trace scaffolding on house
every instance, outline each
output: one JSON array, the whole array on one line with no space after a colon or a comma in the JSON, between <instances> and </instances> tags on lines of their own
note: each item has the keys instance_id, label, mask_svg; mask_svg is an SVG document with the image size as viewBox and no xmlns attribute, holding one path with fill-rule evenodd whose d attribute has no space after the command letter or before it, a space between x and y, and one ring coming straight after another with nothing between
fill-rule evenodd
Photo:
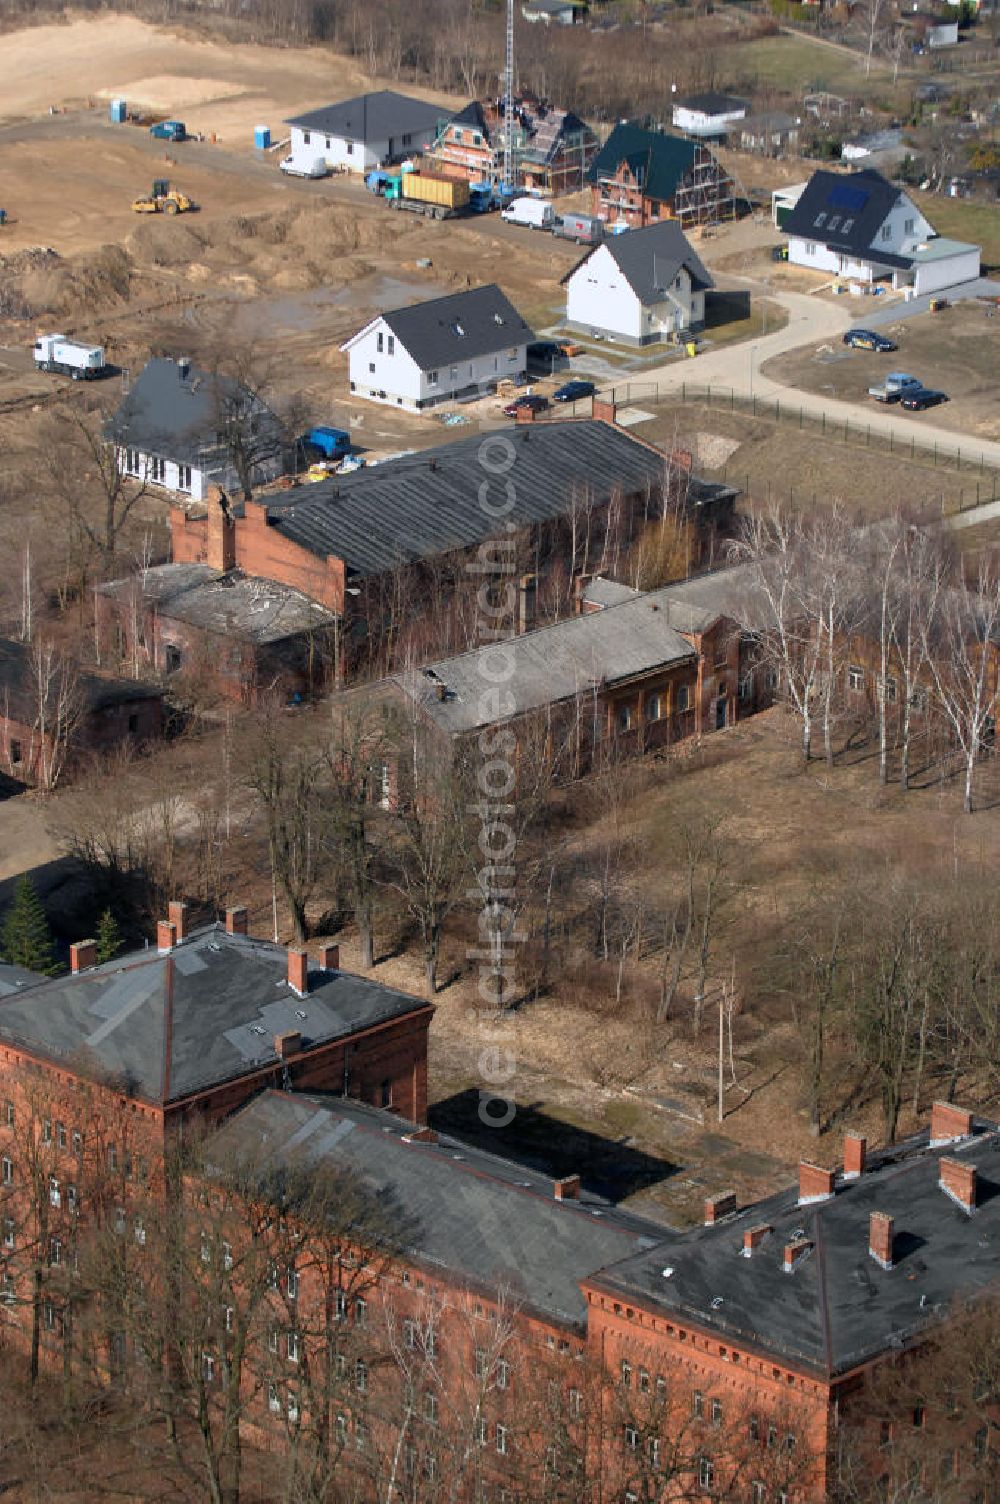
<instances>
[{"instance_id":1,"label":"scaffolding on house","mask_svg":"<svg viewBox=\"0 0 1000 1504\"><path fill-rule=\"evenodd\" d=\"M694 159L691 167L676 188L674 202L675 215L682 227L711 225L735 219L739 213L740 193L736 180L722 166L713 152L702 143L696 143Z\"/></svg>"}]
</instances>

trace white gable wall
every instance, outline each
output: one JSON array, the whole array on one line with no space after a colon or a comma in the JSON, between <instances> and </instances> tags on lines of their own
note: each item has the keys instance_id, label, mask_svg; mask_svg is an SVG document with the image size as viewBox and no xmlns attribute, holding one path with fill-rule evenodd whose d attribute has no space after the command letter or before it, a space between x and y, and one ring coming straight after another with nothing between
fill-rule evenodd
<instances>
[{"instance_id":1,"label":"white gable wall","mask_svg":"<svg viewBox=\"0 0 1000 1504\"><path fill-rule=\"evenodd\" d=\"M308 129L293 125L290 129L290 155L298 168L305 172L318 157L323 160L330 171L346 170L362 173L367 172L379 166L389 159L426 149L434 140L436 133L433 127L391 138L363 143L359 140L327 134L313 128Z\"/></svg>"},{"instance_id":2,"label":"white gable wall","mask_svg":"<svg viewBox=\"0 0 1000 1504\"><path fill-rule=\"evenodd\" d=\"M566 321L573 326L602 333L629 343L643 343L655 341L704 322L704 291L692 292L690 272L683 267L670 294L652 303L644 304L626 280L606 244L594 251L567 281Z\"/></svg>"},{"instance_id":3,"label":"white gable wall","mask_svg":"<svg viewBox=\"0 0 1000 1504\"><path fill-rule=\"evenodd\" d=\"M924 217L908 195L902 194L898 202L889 213L870 247L876 257L879 251L905 255L911 253L916 246L929 238L934 232L930 222Z\"/></svg>"}]
</instances>

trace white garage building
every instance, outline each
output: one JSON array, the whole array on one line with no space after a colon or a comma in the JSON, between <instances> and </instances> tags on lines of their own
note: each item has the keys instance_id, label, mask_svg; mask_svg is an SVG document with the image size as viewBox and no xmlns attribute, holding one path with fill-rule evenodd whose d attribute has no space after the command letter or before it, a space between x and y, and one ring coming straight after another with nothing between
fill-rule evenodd
<instances>
[{"instance_id":1,"label":"white garage building","mask_svg":"<svg viewBox=\"0 0 1000 1504\"><path fill-rule=\"evenodd\" d=\"M307 175L316 160L322 160L330 171L348 170L363 173L386 163L424 150L433 143L446 112L427 102L389 90L383 90L317 109L285 121L290 128L290 156L295 169Z\"/></svg>"},{"instance_id":2,"label":"white garage building","mask_svg":"<svg viewBox=\"0 0 1000 1504\"><path fill-rule=\"evenodd\" d=\"M909 195L872 169L844 175L822 170L815 172L783 224L789 238L788 262L861 283L889 280L895 289L912 287L916 295L929 294L973 280L980 275L980 246L940 237Z\"/></svg>"}]
</instances>

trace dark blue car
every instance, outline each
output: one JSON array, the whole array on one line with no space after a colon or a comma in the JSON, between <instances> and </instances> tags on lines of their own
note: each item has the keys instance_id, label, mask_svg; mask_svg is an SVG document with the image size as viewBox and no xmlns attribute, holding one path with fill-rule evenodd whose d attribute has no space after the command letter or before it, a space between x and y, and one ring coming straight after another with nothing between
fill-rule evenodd
<instances>
[{"instance_id":1,"label":"dark blue car","mask_svg":"<svg viewBox=\"0 0 1000 1504\"><path fill-rule=\"evenodd\" d=\"M567 382L554 392L553 401L561 403L571 402L584 399L593 395L595 391L595 383L581 379L574 379Z\"/></svg>"}]
</instances>

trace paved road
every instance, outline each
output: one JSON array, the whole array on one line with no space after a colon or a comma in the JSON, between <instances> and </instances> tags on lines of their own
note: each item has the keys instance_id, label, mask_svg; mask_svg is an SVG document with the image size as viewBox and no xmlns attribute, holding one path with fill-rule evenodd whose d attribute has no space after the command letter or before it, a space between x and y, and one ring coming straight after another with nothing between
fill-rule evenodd
<instances>
[{"instance_id":1,"label":"paved road","mask_svg":"<svg viewBox=\"0 0 1000 1504\"><path fill-rule=\"evenodd\" d=\"M672 358L670 362L635 375L634 383L656 382L660 396L687 384L733 389L735 396L773 402L778 401L817 419L857 425L907 444L914 435L924 447L936 447L941 455L958 456L1000 470L1000 442L966 438L954 431L936 427L926 414L909 414L893 406L882 407L872 401L852 403L802 391L763 373L763 365L777 356L802 345L836 343L852 321L847 310L825 299L808 295L770 290L769 297L787 310L788 322L784 329L744 344L705 352L694 360Z\"/></svg>"}]
</instances>

